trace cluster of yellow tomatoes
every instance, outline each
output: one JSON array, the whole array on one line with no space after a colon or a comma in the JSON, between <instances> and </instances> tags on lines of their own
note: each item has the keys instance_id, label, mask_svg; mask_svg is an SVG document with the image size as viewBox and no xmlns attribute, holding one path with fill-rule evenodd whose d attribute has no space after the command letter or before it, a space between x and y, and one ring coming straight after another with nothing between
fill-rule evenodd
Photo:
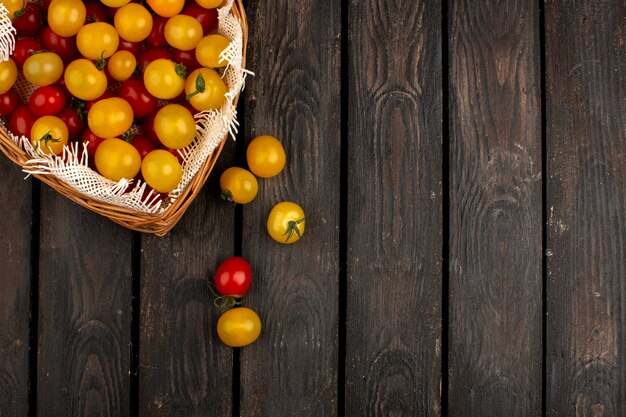
<instances>
[{"instance_id":1,"label":"cluster of yellow tomatoes","mask_svg":"<svg viewBox=\"0 0 626 417\"><path fill-rule=\"evenodd\" d=\"M241 300L250 287L252 280L252 271L247 261L240 257L232 257L225 260L218 268L214 277L214 286L216 294L216 306L221 307L238 306L223 313L218 320L217 327L218 336L227 346L240 347L245 346L255 341L261 333L261 322L255 311L246 307L241 307ZM222 196L225 200L241 204L247 204L254 200L258 192L258 178L270 178L276 176L283 170L286 163L285 151L281 143L274 137L265 135L254 138L248 146L246 154L249 171L239 167L232 167L225 170L220 178ZM296 203L284 201L275 205L270 212L267 222L267 231L275 241L285 244L294 243L301 238L305 230L305 215L303 209Z\"/></svg>"},{"instance_id":2,"label":"cluster of yellow tomatoes","mask_svg":"<svg viewBox=\"0 0 626 417\"><path fill-rule=\"evenodd\" d=\"M178 150L189 146L196 137L195 113L202 111L221 108L226 99L227 87L220 74L227 65L222 53L230 44L229 39L215 32L218 22L217 8L224 0L148 0L144 3L127 0L44 0L40 2L28 2L24 0L0 0L6 7L17 31L16 47L11 59L0 64L0 116L9 118L9 127L14 134L29 137L34 147L43 153L59 155L70 141L83 141L93 167L104 177L114 180L141 178L158 193L168 193L176 188L182 177L182 158ZM14 85L20 71L34 90L26 102L22 104ZM131 136L130 131L141 132Z\"/></svg>"},{"instance_id":3,"label":"cluster of yellow tomatoes","mask_svg":"<svg viewBox=\"0 0 626 417\"><path fill-rule=\"evenodd\" d=\"M284 168L286 161L285 151L279 140L272 136L265 135L254 138L247 147L246 156L250 171L239 167L231 167L224 171L220 178L220 184L223 199L240 204L250 203L256 196L258 192L258 182L256 178L270 178L279 174ZM305 217L303 209L294 202L284 201L275 205L268 215L267 230L270 236L278 242L288 244L297 242L305 231Z\"/></svg>"}]
</instances>

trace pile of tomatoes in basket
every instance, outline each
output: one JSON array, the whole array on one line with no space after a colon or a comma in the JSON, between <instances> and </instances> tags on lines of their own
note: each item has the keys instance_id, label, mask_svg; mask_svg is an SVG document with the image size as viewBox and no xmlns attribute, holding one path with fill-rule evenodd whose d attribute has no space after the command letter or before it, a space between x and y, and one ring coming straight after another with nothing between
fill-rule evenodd
<instances>
[{"instance_id":1,"label":"pile of tomatoes in basket","mask_svg":"<svg viewBox=\"0 0 626 417\"><path fill-rule=\"evenodd\" d=\"M44 0L40 2L28 2L24 0L0 0L9 11L9 16L17 32L15 51L8 61L0 63L0 116L5 117L13 134L30 138L33 147L42 153L59 155L68 141L83 142L91 165L106 178L115 181L140 177L158 193L168 193L176 188L182 177L182 157L178 151L192 143L196 134L195 113L202 111L222 108L228 90L220 73L227 64L221 55L231 42L217 33L218 15L217 9L224 0L148 0L144 3L127 0Z\"/></svg>"}]
</instances>

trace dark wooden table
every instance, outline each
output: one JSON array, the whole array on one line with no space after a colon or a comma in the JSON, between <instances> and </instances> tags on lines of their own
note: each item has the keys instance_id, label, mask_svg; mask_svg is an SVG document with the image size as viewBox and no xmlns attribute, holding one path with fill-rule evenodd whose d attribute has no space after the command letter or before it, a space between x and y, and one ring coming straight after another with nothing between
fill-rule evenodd
<instances>
[{"instance_id":1,"label":"dark wooden table","mask_svg":"<svg viewBox=\"0 0 626 417\"><path fill-rule=\"evenodd\" d=\"M135 234L68 201L0 158L0 255L0 416L257 416L262 417L381 416L540 416L621 417L626 415L626 19L623 0L542 1L289 0L248 1L250 28L249 68L258 75L249 80L239 108L242 127L237 143L229 142L214 175L179 225L164 238ZM259 312L265 328L257 343L237 351L221 345L214 330L219 313L211 303L206 281L221 260L235 253L247 257L253 266L255 280L246 304ZM260 183L259 197L252 204L237 208L219 201L216 178L225 167L244 163L246 141L259 134L275 134L284 142L290 160L283 175ZM278 245L265 234L265 220L271 206L281 200L296 200L308 213L306 237L296 245Z\"/></svg>"}]
</instances>

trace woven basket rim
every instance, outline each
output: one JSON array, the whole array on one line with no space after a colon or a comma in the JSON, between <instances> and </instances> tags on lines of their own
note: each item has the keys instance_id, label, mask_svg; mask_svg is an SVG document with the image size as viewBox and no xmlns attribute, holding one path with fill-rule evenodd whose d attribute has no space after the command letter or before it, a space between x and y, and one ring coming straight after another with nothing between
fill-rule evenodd
<instances>
[{"instance_id":1,"label":"woven basket rim","mask_svg":"<svg viewBox=\"0 0 626 417\"><path fill-rule=\"evenodd\" d=\"M139 232L163 236L169 232L178 222L201 190L219 157L229 136L228 132L221 141L219 145L207 159L182 193L161 213L143 213L96 200L77 191L62 181L51 175L45 175L33 174L34 177L47 184L64 196L88 209L106 217L115 222L129 229ZM14 163L24 168L29 159L25 152L16 144L5 129L0 127L0 150ZM242 67L245 68L248 37L248 25L246 13L241 0L235 0L230 13L238 19L241 25L243 37L242 54ZM233 102L236 106L239 99L239 92Z\"/></svg>"}]
</instances>

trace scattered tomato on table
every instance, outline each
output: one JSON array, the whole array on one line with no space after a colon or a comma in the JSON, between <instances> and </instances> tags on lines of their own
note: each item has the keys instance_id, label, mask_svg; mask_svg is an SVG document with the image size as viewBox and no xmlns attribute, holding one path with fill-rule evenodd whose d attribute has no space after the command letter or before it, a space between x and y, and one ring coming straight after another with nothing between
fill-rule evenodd
<instances>
[{"instance_id":1,"label":"scattered tomato on table","mask_svg":"<svg viewBox=\"0 0 626 417\"><path fill-rule=\"evenodd\" d=\"M243 168L235 167L231 167L224 171L220 178L220 186L222 191L221 196L224 200L240 204L248 204L255 198L258 192L258 183L253 174Z\"/></svg>"},{"instance_id":2,"label":"scattered tomato on table","mask_svg":"<svg viewBox=\"0 0 626 417\"><path fill-rule=\"evenodd\" d=\"M280 243L289 244L295 243L301 238L305 231L305 215L303 209L295 203L291 202L282 202L275 205L270 212L267 222L267 231L274 240Z\"/></svg>"},{"instance_id":3,"label":"scattered tomato on table","mask_svg":"<svg viewBox=\"0 0 626 417\"><path fill-rule=\"evenodd\" d=\"M241 257L233 256L225 260L220 264L215 273L214 280L216 291L222 296L237 297L241 297L245 296L251 286L252 278L252 271L249 262Z\"/></svg>"},{"instance_id":4,"label":"scattered tomato on table","mask_svg":"<svg viewBox=\"0 0 626 417\"><path fill-rule=\"evenodd\" d=\"M261 332L261 322L259 316L252 310L246 307L237 307L223 313L218 320L217 327L217 334L224 344L233 347L242 347L253 343L259 336Z\"/></svg>"},{"instance_id":5,"label":"scattered tomato on table","mask_svg":"<svg viewBox=\"0 0 626 417\"><path fill-rule=\"evenodd\" d=\"M257 177L268 178L273 177L279 174L284 168L286 161L285 151L281 143L273 136L264 135L254 138L247 147L246 155L249 168Z\"/></svg>"}]
</instances>

